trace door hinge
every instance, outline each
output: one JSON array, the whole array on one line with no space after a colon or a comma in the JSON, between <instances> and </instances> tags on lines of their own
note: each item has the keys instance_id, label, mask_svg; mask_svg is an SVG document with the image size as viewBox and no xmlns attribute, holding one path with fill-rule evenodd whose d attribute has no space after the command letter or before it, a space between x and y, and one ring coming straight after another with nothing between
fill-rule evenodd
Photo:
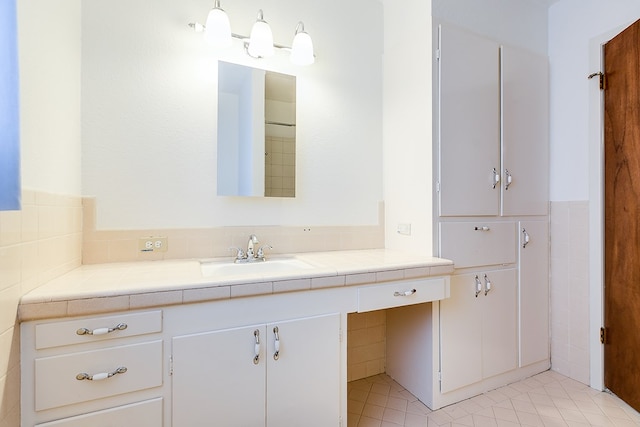
<instances>
[{"instance_id":1,"label":"door hinge","mask_svg":"<svg viewBox=\"0 0 640 427\"><path fill-rule=\"evenodd\" d=\"M342 344L343 340L343 332L341 328L339 331L339 342L341 342Z\"/></svg>"},{"instance_id":2,"label":"door hinge","mask_svg":"<svg viewBox=\"0 0 640 427\"><path fill-rule=\"evenodd\" d=\"M607 344L607 330L605 327L601 327L600 330L600 340L601 344Z\"/></svg>"},{"instance_id":3,"label":"door hinge","mask_svg":"<svg viewBox=\"0 0 640 427\"><path fill-rule=\"evenodd\" d=\"M170 356L169 361L169 376L172 376L173 374L173 358L174 357Z\"/></svg>"},{"instance_id":4,"label":"door hinge","mask_svg":"<svg viewBox=\"0 0 640 427\"><path fill-rule=\"evenodd\" d=\"M599 88L602 90L606 90L606 75L602 72L595 72L597 73L593 73L588 76L588 79L591 79L597 76L598 76L599 80Z\"/></svg>"}]
</instances>

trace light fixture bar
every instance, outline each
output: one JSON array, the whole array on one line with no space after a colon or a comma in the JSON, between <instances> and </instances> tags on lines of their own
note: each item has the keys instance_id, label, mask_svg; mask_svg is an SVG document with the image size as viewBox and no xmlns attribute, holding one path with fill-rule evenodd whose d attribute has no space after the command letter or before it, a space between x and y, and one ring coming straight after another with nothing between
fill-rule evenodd
<instances>
[{"instance_id":1,"label":"light fixture bar","mask_svg":"<svg viewBox=\"0 0 640 427\"><path fill-rule=\"evenodd\" d=\"M243 35L231 32L228 17L220 5L220 0L214 0L214 6L210 11L205 25L195 22L187 24L196 32L203 33L206 40L216 48L230 47L232 38L242 41L245 52L250 57L259 59L273 55L275 49L284 50L290 53L290 61L297 65L309 65L315 63L315 54L312 39L305 30L303 22L298 22L294 34L294 38L291 46L274 43L271 29L265 20L262 8L258 11L256 20L252 28L250 36Z\"/></svg>"}]
</instances>

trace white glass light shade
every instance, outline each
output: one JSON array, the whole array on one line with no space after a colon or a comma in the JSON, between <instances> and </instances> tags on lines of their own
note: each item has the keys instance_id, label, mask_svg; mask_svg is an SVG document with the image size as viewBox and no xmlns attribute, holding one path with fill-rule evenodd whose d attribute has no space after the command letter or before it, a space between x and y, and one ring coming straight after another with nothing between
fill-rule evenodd
<instances>
[{"instance_id":1,"label":"white glass light shade","mask_svg":"<svg viewBox=\"0 0 640 427\"><path fill-rule=\"evenodd\" d=\"M248 53L253 57L268 57L274 55L273 34L268 24L262 18L262 11L259 10L258 19L254 24L251 31L248 49Z\"/></svg>"},{"instance_id":2,"label":"white glass light shade","mask_svg":"<svg viewBox=\"0 0 640 427\"><path fill-rule=\"evenodd\" d=\"M229 18L225 12L218 7L214 7L209 13L205 25L205 29L204 38L209 44L217 48L225 48L231 46L232 40Z\"/></svg>"},{"instance_id":3,"label":"white glass light shade","mask_svg":"<svg viewBox=\"0 0 640 427\"><path fill-rule=\"evenodd\" d=\"M294 65L312 65L315 61L313 43L311 38L308 33L301 31L296 33L292 45L290 60Z\"/></svg>"}]
</instances>

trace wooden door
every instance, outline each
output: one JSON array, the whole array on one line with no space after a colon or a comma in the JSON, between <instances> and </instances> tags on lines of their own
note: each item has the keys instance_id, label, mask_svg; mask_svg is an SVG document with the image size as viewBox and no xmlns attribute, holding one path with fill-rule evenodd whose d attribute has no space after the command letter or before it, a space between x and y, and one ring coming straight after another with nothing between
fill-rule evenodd
<instances>
[{"instance_id":1,"label":"wooden door","mask_svg":"<svg viewBox=\"0 0 640 427\"><path fill-rule=\"evenodd\" d=\"M275 323L267 325L267 412L267 427L289 426L327 427L340 425L340 314L326 315ZM279 344L276 349L276 332Z\"/></svg>"},{"instance_id":2,"label":"wooden door","mask_svg":"<svg viewBox=\"0 0 640 427\"><path fill-rule=\"evenodd\" d=\"M640 410L640 164L640 77L638 73L640 66L640 20L604 45L604 57L606 81L605 100L605 256L605 327L607 331L607 341L604 347L605 370L605 386L636 409Z\"/></svg>"},{"instance_id":3,"label":"wooden door","mask_svg":"<svg viewBox=\"0 0 640 427\"><path fill-rule=\"evenodd\" d=\"M499 107L499 45L492 41L448 25L442 25L440 29L439 90L439 152L440 216L499 215L500 185L493 180L500 175Z\"/></svg>"},{"instance_id":4,"label":"wooden door","mask_svg":"<svg viewBox=\"0 0 640 427\"><path fill-rule=\"evenodd\" d=\"M265 357L266 327L262 325L176 337L172 341L173 372L172 381L172 425L177 426L202 427L215 426L244 427L265 426L266 361ZM258 331L259 347L256 347L255 331ZM256 348L259 350L259 359L254 360Z\"/></svg>"}]
</instances>

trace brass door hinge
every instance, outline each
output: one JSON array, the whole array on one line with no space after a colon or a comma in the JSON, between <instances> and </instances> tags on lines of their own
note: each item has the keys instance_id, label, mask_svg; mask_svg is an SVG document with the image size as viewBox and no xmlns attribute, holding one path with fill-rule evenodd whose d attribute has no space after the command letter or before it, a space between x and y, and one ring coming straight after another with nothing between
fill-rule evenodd
<instances>
[{"instance_id":1,"label":"brass door hinge","mask_svg":"<svg viewBox=\"0 0 640 427\"><path fill-rule=\"evenodd\" d=\"M607 331L605 327L601 327L600 330L600 340L601 344L607 344Z\"/></svg>"},{"instance_id":2,"label":"brass door hinge","mask_svg":"<svg viewBox=\"0 0 640 427\"><path fill-rule=\"evenodd\" d=\"M597 73L593 73L588 76L588 79L591 79L597 76L599 77L599 87L602 91L606 89L606 75L602 72L595 72Z\"/></svg>"}]
</instances>

